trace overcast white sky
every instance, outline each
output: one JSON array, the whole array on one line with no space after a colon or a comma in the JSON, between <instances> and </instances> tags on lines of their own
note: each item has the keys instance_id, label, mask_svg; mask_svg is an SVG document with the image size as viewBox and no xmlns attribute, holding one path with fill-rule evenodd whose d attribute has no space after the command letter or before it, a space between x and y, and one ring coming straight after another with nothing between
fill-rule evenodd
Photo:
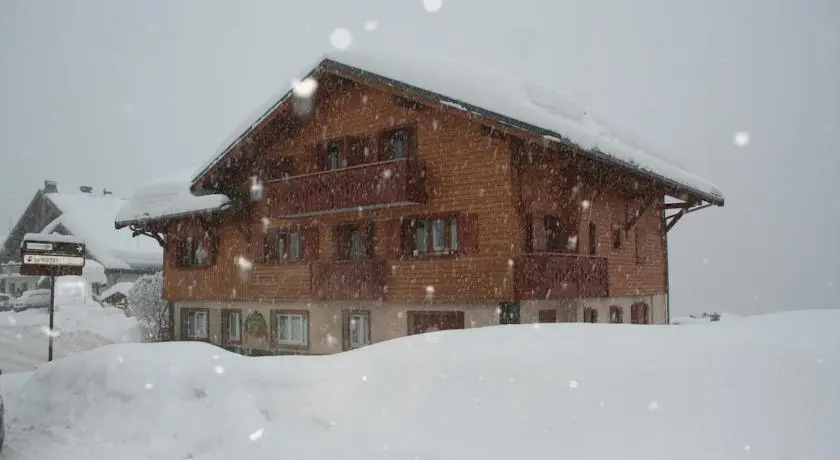
<instances>
[{"instance_id":1,"label":"overcast white sky","mask_svg":"<svg viewBox=\"0 0 840 460\"><path fill-rule=\"evenodd\" d=\"M427 12L422 0L312 0L308 2L261 0L73 0L4 0L0 22L0 172L2 233L19 215L45 178L58 181L60 189L89 185L124 193L169 171L201 164L247 115L330 48L329 34L339 26L352 31L354 47L380 43L400 44L463 57L515 73L565 94L675 153L676 161L719 186L728 198L725 209L708 209L685 217L669 235L673 315L714 309L746 314L798 308L835 308L840 271L840 205L835 193L840 171L840 4L835 0L549 0L444 0L438 12ZM733 134L747 130L751 141L744 149L733 145ZM365 30L367 21L376 21L376 30Z\"/></svg>"}]
</instances>

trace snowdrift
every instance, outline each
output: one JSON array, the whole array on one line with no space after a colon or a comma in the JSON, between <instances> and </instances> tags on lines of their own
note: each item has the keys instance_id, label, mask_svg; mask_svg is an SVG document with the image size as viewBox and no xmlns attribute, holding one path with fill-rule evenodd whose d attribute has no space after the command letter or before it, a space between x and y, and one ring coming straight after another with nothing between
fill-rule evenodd
<instances>
[{"instance_id":1,"label":"snowdrift","mask_svg":"<svg viewBox=\"0 0 840 460\"><path fill-rule=\"evenodd\" d=\"M385 342L352 352L324 357L246 358L203 343L124 344L105 346L42 366L6 402L11 429L8 441L14 447L17 433L25 433L30 443L60 439L86 458L205 459L532 459L570 458L664 460L840 458L840 444L835 432L840 412L840 314L839 310L776 314L699 327L566 324L503 326L433 333Z\"/></svg>"}]
</instances>

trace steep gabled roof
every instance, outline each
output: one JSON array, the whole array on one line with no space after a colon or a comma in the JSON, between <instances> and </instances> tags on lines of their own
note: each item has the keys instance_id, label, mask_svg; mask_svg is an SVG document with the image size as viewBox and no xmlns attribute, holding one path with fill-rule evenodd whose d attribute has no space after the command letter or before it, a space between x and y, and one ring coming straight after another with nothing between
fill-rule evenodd
<instances>
[{"instance_id":1,"label":"steep gabled roof","mask_svg":"<svg viewBox=\"0 0 840 460\"><path fill-rule=\"evenodd\" d=\"M542 136L548 140L576 145L597 160L626 168L715 205L723 206L724 197L717 187L689 172L661 154L634 135L616 127L606 120L553 91L525 82L518 78L493 69L466 63L462 60L400 50L346 51L329 54L307 72L307 76L322 71L350 74L415 93L420 96ZM191 190L201 193L197 186L200 179L204 176L270 115L292 96L291 89L270 100L242 125L192 178Z\"/></svg>"}]
</instances>

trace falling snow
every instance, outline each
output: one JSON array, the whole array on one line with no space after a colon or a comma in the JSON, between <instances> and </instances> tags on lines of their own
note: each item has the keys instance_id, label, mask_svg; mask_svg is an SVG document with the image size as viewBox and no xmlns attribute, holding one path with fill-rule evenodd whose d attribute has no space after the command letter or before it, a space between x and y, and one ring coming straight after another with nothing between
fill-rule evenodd
<instances>
[{"instance_id":1,"label":"falling snow","mask_svg":"<svg viewBox=\"0 0 840 460\"><path fill-rule=\"evenodd\" d=\"M746 132L738 132L734 134L734 144L738 147L743 147L747 146L750 140L750 135Z\"/></svg>"},{"instance_id":2,"label":"falling snow","mask_svg":"<svg viewBox=\"0 0 840 460\"><path fill-rule=\"evenodd\" d=\"M342 28L336 28L330 35L330 41L331 45L337 49L342 50L346 49L350 47L353 41L352 33L348 29Z\"/></svg>"},{"instance_id":3,"label":"falling snow","mask_svg":"<svg viewBox=\"0 0 840 460\"><path fill-rule=\"evenodd\" d=\"M294 96L300 98L309 98L313 96L318 87L318 83L316 79L312 77L308 77L302 80L297 80L293 81L292 86L292 91Z\"/></svg>"},{"instance_id":4,"label":"falling snow","mask_svg":"<svg viewBox=\"0 0 840 460\"><path fill-rule=\"evenodd\" d=\"M443 0L423 0L423 5L426 11L431 12L436 12L440 10L442 6Z\"/></svg>"},{"instance_id":5,"label":"falling snow","mask_svg":"<svg viewBox=\"0 0 840 460\"><path fill-rule=\"evenodd\" d=\"M379 26L378 21L374 20L369 20L364 22L364 29L369 32L376 30Z\"/></svg>"}]
</instances>

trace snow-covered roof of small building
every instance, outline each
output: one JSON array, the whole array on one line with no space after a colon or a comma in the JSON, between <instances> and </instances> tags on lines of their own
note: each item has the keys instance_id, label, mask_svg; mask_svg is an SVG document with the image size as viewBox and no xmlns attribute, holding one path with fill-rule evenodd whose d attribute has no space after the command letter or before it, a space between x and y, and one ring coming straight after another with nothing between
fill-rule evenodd
<instances>
[{"instance_id":1,"label":"snow-covered roof of small building","mask_svg":"<svg viewBox=\"0 0 840 460\"><path fill-rule=\"evenodd\" d=\"M119 282L110 287L104 291L99 295L100 300L105 300L117 293L121 294L127 297L129 291L130 291L134 284L133 282Z\"/></svg>"},{"instance_id":2,"label":"snow-covered roof of small building","mask_svg":"<svg viewBox=\"0 0 840 460\"><path fill-rule=\"evenodd\" d=\"M201 196L195 196L190 191L190 183L195 168L189 168L171 174L154 181L136 190L132 197L126 201L116 217L115 222L118 228L141 220L183 216L220 208L230 201L227 196L218 194Z\"/></svg>"},{"instance_id":3,"label":"snow-covered roof of small building","mask_svg":"<svg viewBox=\"0 0 840 460\"><path fill-rule=\"evenodd\" d=\"M114 228L114 218L128 200L117 196L91 193L48 193L43 195L61 211L61 215L46 226L40 233L45 234L59 233L63 230L83 240L89 254L107 269L151 269L163 267L163 250L156 241L146 238L135 238L129 229L118 230Z\"/></svg>"},{"instance_id":4,"label":"snow-covered roof of small building","mask_svg":"<svg viewBox=\"0 0 840 460\"><path fill-rule=\"evenodd\" d=\"M552 141L571 142L601 161L628 168L669 185L690 192L711 203L722 205L725 197L714 185L682 168L631 133L623 130L571 100L545 88L528 83L515 76L490 68L468 63L464 60L399 49L382 49L376 50L350 50L327 54L308 74L330 67L379 80L388 85L401 87L446 105L491 118L503 123L540 134L546 139ZM292 89L286 88L283 93L270 100L242 124L203 167L197 170L191 181L193 185L282 103L290 97Z\"/></svg>"}]
</instances>

